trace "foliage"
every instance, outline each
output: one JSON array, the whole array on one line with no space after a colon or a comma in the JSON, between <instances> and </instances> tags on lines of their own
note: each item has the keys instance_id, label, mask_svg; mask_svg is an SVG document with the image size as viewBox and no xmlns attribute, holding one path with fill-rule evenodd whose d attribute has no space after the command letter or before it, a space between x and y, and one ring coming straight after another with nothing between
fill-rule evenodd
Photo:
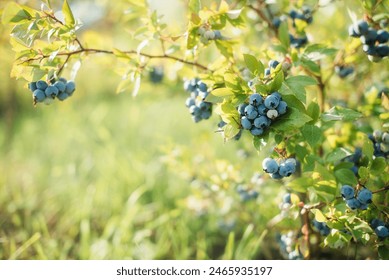
<instances>
[{"instance_id":1,"label":"foliage","mask_svg":"<svg viewBox=\"0 0 389 280\"><path fill-rule=\"evenodd\" d=\"M369 61L361 49L359 40L347 37L348 22L355 22L362 17L371 25L386 29L389 22L388 8L382 1L364 0L359 4L329 2L326 6L314 1L277 1L274 5L263 1L188 1L186 30L172 30L147 1L118 1L126 10L118 24L131 30L126 34L136 47L132 49L115 46L108 48L95 47L87 41L88 33L82 30L82 22L73 15L72 6L65 0L62 6L63 18L59 18L48 0L37 9L10 1L2 13L2 23L12 26L10 42L16 55L10 77L33 82L43 78L48 81L60 79L64 71L69 71L72 81L76 78L77 72L88 56L100 54L116 57L117 63L115 70L122 78L117 87L117 93L131 91L134 97L140 92L142 82L154 66L153 61L164 62L164 69L188 81L198 76L208 89L199 104L208 104L224 123L220 129L225 141L252 141L252 148L259 152L258 167L261 158L276 157L282 160L292 157L297 160L297 171L290 177L274 182L267 174L261 178L271 185L260 184L259 195L272 185L292 194L290 202L284 202L281 212L268 220L265 230L260 231L256 225L262 218L253 215L253 201L259 203L261 199L251 193L259 186L241 178L229 163L223 162L215 165L217 170L196 168L191 163L178 170L176 175L190 181L194 190L194 197L189 197L182 203L192 205L198 216L205 217L207 213L216 213L223 221L224 229L228 234L224 254L212 255L224 258L254 258L263 239L269 231L281 231L281 254L286 257L311 259L320 258L321 250L356 246L362 246L361 258L388 258L389 238L378 237L370 221L379 217L389 226L389 175L387 138L383 137L389 126L389 100L387 90L371 80L388 85L387 57L376 63ZM272 123L260 135L243 131L238 107L249 102L252 95L257 92L265 100L276 92L288 106L285 114L272 118ZM350 207L349 198L342 200L341 187L349 184L355 191L354 201L363 190L368 189L373 193L372 203L361 203L367 207ZM248 205L246 210L232 205L220 211L230 198L237 199L231 193L239 184L241 197ZM337 22L340 32L333 35L320 24L335 30L328 14L331 9L338 11L341 21ZM179 162L185 160L168 153L165 159L166 167L179 169ZM250 224L240 236L236 235L233 224L244 221ZM293 248L284 248L286 240L293 240ZM325 229L326 234L322 236L315 228ZM352 67L354 71L341 72L345 67ZM323 34L313 32L315 24ZM236 248L234 241L238 239L242 240ZM372 84L368 89L361 86L368 83ZM247 248L252 248L246 255L242 255ZM347 20L346 9L351 18ZM274 108L267 106L266 112ZM199 253L196 257L205 257Z\"/></svg>"}]
</instances>

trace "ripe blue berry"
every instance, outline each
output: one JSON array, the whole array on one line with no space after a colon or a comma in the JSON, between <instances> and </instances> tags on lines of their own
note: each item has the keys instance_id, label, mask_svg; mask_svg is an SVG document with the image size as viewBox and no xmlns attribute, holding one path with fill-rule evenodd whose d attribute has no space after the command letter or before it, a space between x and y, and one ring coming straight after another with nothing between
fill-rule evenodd
<instances>
[{"instance_id":1,"label":"ripe blue berry","mask_svg":"<svg viewBox=\"0 0 389 280\"><path fill-rule=\"evenodd\" d=\"M66 84L65 92L68 93L69 96L71 96L75 90L75 83L72 81L68 81Z\"/></svg>"},{"instance_id":2,"label":"ripe blue berry","mask_svg":"<svg viewBox=\"0 0 389 280\"><path fill-rule=\"evenodd\" d=\"M41 81L37 81L36 84L37 89L43 90L44 91L48 86L48 85L45 81L39 80Z\"/></svg>"},{"instance_id":3,"label":"ripe blue berry","mask_svg":"<svg viewBox=\"0 0 389 280\"><path fill-rule=\"evenodd\" d=\"M245 116L241 118L241 123L243 128L249 130L251 129L252 125L250 120Z\"/></svg>"},{"instance_id":4,"label":"ripe blue berry","mask_svg":"<svg viewBox=\"0 0 389 280\"><path fill-rule=\"evenodd\" d=\"M62 92L58 94L57 97L60 101L63 101L69 97L69 96L66 92Z\"/></svg>"},{"instance_id":5,"label":"ripe blue berry","mask_svg":"<svg viewBox=\"0 0 389 280\"><path fill-rule=\"evenodd\" d=\"M344 199L349 200L347 199L352 199L354 196L354 188L348 185L343 185L341 189L341 194Z\"/></svg>"},{"instance_id":6,"label":"ripe blue berry","mask_svg":"<svg viewBox=\"0 0 389 280\"><path fill-rule=\"evenodd\" d=\"M58 91L61 92L65 92L66 86L66 84L61 81L58 81L54 83L54 86L57 87Z\"/></svg>"},{"instance_id":7,"label":"ripe blue berry","mask_svg":"<svg viewBox=\"0 0 389 280\"><path fill-rule=\"evenodd\" d=\"M59 91L57 87L53 86L52 87L51 85L47 87L45 91L45 95L48 97L55 98L56 95L58 95Z\"/></svg>"},{"instance_id":8,"label":"ripe blue berry","mask_svg":"<svg viewBox=\"0 0 389 280\"><path fill-rule=\"evenodd\" d=\"M33 93L33 97L35 102L43 102L45 100L46 96L44 91L39 89L36 89Z\"/></svg>"},{"instance_id":9,"label":"ripe blue berry","mask_svg":"<svg viewBox=\"0 0 389 280\"><path fill-rule=\"evenodd\" d=\"M28 84L28 88L31 89L29 90L33 92L37 89L36 82L32 82Z\"/></svg>"},{"instance_id":10,"label":"ripe blue berry","mask_svg":"<svg viewBox=\"0 0 389 280\"><path fill-rule=\"evenodd\" d=\"M254 120L254 124L257 128L266 129L270 123L269 124L269 119L264 116L260 116L258 117Z\"/></svg>"},{"instance_id":11,"label":"ripe blue berry","mask_svg":"<svg viewBox=\"0 0 389 280\"><path fill-rule=\"evenodd\" d=\"M377 55L383 58L384 57L389 56L389 47L388 45L380 44L377 46L376 47L376 51Z\"/></svg>"},{"instance_id":12,"label":"ripe blue berry","mask_svg":"<svg viewBox=\"0 0 389 280\"><path fill-rule=\"evenodd\" d=\"M371 227L374 229L378 227L379 226L385 226L385 223L381 220L374 218L376 219L372 219L370 223Z\"/></svg>"},{"instance_id":13,"label":"ripe blue berry","mask_svg":"<svg viewBox=\"0 0 389 280\"><path fill-rule=\"evenodd\" d=\"M256 109L253 105L248 105L245 109L245 113L248 119L253 120L257 117L258 113Z\"/></svg>"},{"instance_id":14,"label":"ripe blue berry","mask_svg":"<svg viewBox=\"0 0 389 280\"><path fill-rule=\"evenodd\" d=\"M262 96L260 94L256 93L255 93L251 95L249 99L249 104L255 106L259 105L263 103Z\"/></svg>"},{"instance_id":15,"label":"ripe blue berry","mask_svg":"<svg viewBox=\"0 0 389 280\"><path fill-rule=\"evenodd\" d=\"M244 116L245 114L245 109L247 106L247 104L243 103L244 104L240 104L238 107L238 111L241 116Z\"/></svg>"},{"instance_id":16,"label":"ripe blue berry","mask_svg":"<svg viewBox=\"0 0 389 280\"><path fill-rule=\"evenodd\" d=\"M357 33L353 25L350 25L348 29L348 32L349 36L354 37L356 38L361 36L361 34Z\"/></svg>"},{"instance_id":17,"label":"ripe blue berry","mask_svg":"<svg viewBox=\"0 0 389 280\"><path fill-rule=\"evenodd\" d=\"M278 61L274 60L270 60L268 64L269 67L274 69L275 68L276 68L279 63Z\"/></svg>"},{"instance_id":18,"label":"ripe blue berry","mask_svg":"<svg viewBox=\"0 0 389 280\"><path fill-rule=\"evenodd\" d=\"M258 136L262 135L264 131L262 130L264 129L253 127L252 127L250 131L252 135L257 136Z\"/></svg>"},{"instance_id":19,"label":"ripe blue berry","mask_svg":"<svg viewBox=\"0 0 389 280\"><path fill-rule=\"evenodd\" d=\"M265 106L266 105L260 104L262 105L257 106L258 113L261 115L266 115L266 114L268 110Z\"/></svg>"},{"instance_id":20,"label":"ripe blue berry","mask_svg":"<svg viewBox=\"0 0 389 280\"><path fill-rule=\"evenodd\" d=\"M387 43L389 39L389 32L385 30L378 30L377 32L377 36L376 41L377 39L378 43Z\"/></svg>"},{"instance_id":21,"label":"ripe blue berry","mask_svg":"<svg viewBox=\"0 0 389 280\"><path fill-rule=\"evenodd\" d=\"M372 202L372 192L369 190L365 188L358 193L357 198L362 204L368 204Z\"/></svg>"},{"instance_id":22,"label":"ripe blue berry","mask_svg":"<svg viewBox=\"0 0 389 280\"><path fill-rule=\"evenodd\" d=\"M266 68L264 71L265 76L266 76L270 75L271 71L270 68Z\"/></svg>"},{"instance_id":23,"label":"ripe blue berry","mask_svg":"<svg viewBox=\"0 0 389 280\"><path fill-rule=\"evenodd\" d=\"M267 96L264 102L265 107L269 109L274 109L278 106L279 102L279 100L276 96L272 95L268 95L270 96Z\"/></svg>"},{"instance_id":24,"label":"ripe blue berry","mask_svg":"<svg viewBox=\"0 0 389 280\"><path fill-rule=\"evenodd\" d=\"M283 101L280 101L278 106L276 107L276 111L277 110L279 115L282 115L286 113L287 111L287 107L288 109L287 103Z\"/></svg>"},{"instance_id":25,"label":"ripe blue berry","mask_svg":"<svg viewBox=\"0 0 389 280\"><path fill-rule=\"evenodd\" d=\"M383 226L377 226L379 227L375 228L375 233L376 233L378 237L383 238L385 238L389 236L389 229L387 227Z\"/></svg>"},{"instance_id":26,"label":"ripe blue berry","mask_svg":"<svg viewBox=\"0 0 389 280\"><path fill-rule=\"evenodd\" d=\"M353 198L346 200L346 204L350 209L354 210L360 208L361 204L356 198Z\"/></svg>"},{"instance_id":27,"label":"ripe blue berry","mask_svg":"<svg viewBox=\"0 0 389 280\"><path fill-rule=\"evenodd\" d=\"M194 99L190 97L189 96L186 100L186 107L190 108L190 107L195 105L195 99Z\"/></svg>"},{"instance_id":28,"label":"ripe blue berry","mask_svg":"<svg viewBox=\"0 0 389 280\"><path fill-rule=\"evenodd\" d=\"M357 33L362 35L367 33L369 28L369 26L367 22L363 20L358 21L354 26L354 29Z\"/></svg>"},{"instance_id":29,"label":"ripe blue berry","mask_svg":"<svg viewBox=\"0 0 389 280\"><path fill-rule=\"evenodd\" d=\"M270 158L265 158L262 163L263 170L267 173L275 173L277 172L279 168L278 164L274 159Z\"/></svg>"}]
</instances>

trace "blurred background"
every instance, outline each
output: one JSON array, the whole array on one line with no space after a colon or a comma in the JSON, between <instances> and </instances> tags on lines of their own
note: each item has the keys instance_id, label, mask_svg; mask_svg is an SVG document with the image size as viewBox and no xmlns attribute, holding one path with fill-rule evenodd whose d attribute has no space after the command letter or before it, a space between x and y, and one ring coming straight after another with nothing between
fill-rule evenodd
<instances>
[{"instance_id":1,"label":"blurred background","mask_svg":"<svg viewBox=\"0 0 389 280\"><path fill-rule=\"evenodd\" d=\"M115 58L102 55L90 56L84 59L76 77L76 92L70 99L47 106L40 104L34 108L26 82L10 79L10 73L14 55L8 42L10 27L0 26L0 259L275 259L280 258L277 237L280 233L271 230L281 212L279 208L285 189L277 183L265 181L261 177L261 159L271 151L264 151L264 155L257 155L247 134L239 141L224 142L217 125L220 120L215 114L210 120L194 124L184 104L188 94L183 90L182 78L193 78L197 70L183 70L174 64L166 65L164 61L154 61L148 66L167 66L161 83L152 83L146 71L140 91L136 99L128 92L116 94L116 88L121 79L114 69ZM125 28L116 22L133 20L122 13L126 1L97 1L69 1L76 16L85 23L79 32L83 42L91 47L132 49L131 41ZM150 0L149 4L161 13L173 33L182 34L186 27L185 9L187 1L171 0L166 1ZM278 227L287 230L294 224L295 217L286 217ZM15 1L38 9L40 1ZM317 16L318 21L329 20L340 12L327 13L327 17ZM315 36L331 39L334 35L328 30ZM335 22L339 28L349 23L343 16ZM343 252L337 252L335 257L323 252L322 258L342 258ZM216 53L211 49L207 54L209 60L216 59ZM60 10L63 1L51 1ZM64 72L63 77L70 76L71 67ZM1 0L0 10L10 1ZM340 36L347 37L347 29Z\"/></svg>"}]
</instances>

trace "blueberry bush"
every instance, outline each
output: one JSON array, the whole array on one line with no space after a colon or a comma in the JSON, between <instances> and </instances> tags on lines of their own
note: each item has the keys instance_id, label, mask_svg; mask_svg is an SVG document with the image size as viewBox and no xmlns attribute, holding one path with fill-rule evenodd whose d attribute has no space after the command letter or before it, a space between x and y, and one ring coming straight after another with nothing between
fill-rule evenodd
<instances>
[{"instance_id":1,"label":"blueberry bush","mask_svg":"<svg viewBox=\"0 0 389 280\"><path fill-rule=\"evenodd\" d=\"M226 239L214 243L214 252L209 258L266 258L270 254L258 252L263 240L268 238L275 246L267 249L279 251L277 258L296 259L348 258L389 259L389 66L389 6L380 0L343 1L269 1L261 0L181 1L186 14L185 31L165 24L162 16L145 0L117 0L111 12L117 16L113 26L127 31L122 36L131 43L129 48L123 41L106 48L88 41L88 25L84 26L82 18L75 18L70 0L63 1L61 9L47 0L38 5L27 5L9 2L2 12L2 23L11 27L9 41L15 55L10 77L25 81L26 92L30 92L33 105L51 104L56 99L62 101L77 94L75 79L85 60L98 56L109 56L111 66L121 79L117 86L116 93L131 92L134 97L142 90L142 84L149 81L156 86L179 84L177 92L189 112L177 118L193 118L193 130L204 122L219 123L208 134L217 132L222 136L220 142L241 142L239 162L213 161L212 157L206 158L204 165L168 150L163 160L166 167L176 171L175 176L186 181L194 193L183 201L203 223L213 223ZM89 82L91 92L94 88L92 76ZM244 168L257 171L248 175ZM157 114L163 114L164 108L159 108ZM233 149L228 143L222 149ZM216 220L207 220L211 213ZM62 106L57 102L51 106Z\"/></svg>"}]
</instances>

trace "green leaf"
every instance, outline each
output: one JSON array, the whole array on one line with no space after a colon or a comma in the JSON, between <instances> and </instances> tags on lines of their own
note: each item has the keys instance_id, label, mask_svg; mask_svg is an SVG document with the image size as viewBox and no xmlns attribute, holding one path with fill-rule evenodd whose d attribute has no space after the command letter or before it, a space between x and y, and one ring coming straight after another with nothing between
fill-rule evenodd
<instances>
[{"instance_id":1,"label":"green leaf","mask_svg":"<svg viewBox=\"0 0 389 280\"><path fill-rule=\"evenodd\" d=\"M270 85L270 87L269 91L272 92L278 91L281 87L284 80L284 74L282 70L277 73L272 82Z\"/></svg>"},{"instance_id":2,"label":"green leaf","mask_svg":"<svg viewBox=\"0 0 389 280\"><path fill-rule=\"evenodd\" d=\"M339 169L334 172L335 176L339 182L343 184L347 184L353 186L357 185L358 182L353 171L349 169Z\"/></svg>"},{"instance_id":3,"label":"green leaf","mask_svg":"<svg viewBox=\"0 0 389 280\"><path fill-rule=\"evenodd\" d=\"M255 75L258 75L259 73L263 73L264 69L264 65L253 56L249 54L244 54L244 60L247 67L250 71L252 73Z\"/></svg>"},{"instance_id":4,"label":"green leaf","mask_svg":"<svg viewBox=\"0 0 389 280\"><path fill-rule=\"evenodd\" d=\"M293 107L294 108L302 112L305 112L305 107L303 103L293 95L282 95L282 99L286 102L289 108Z\"/></svg>"},{"instance_id":5,"label":"green leaf","mask_svg":"<svg viewBox=\"0 0 389 280\"><path fill-rule=\"evenodd\" d=\"M378 175L384 171L387 167L388 166L386 162L385 158L381 157L376 157L373 161L370 169L372 174L374 175Z\"/></svg>"},{"instance_id":6,"label":"green leaf","mask_svg":"<svg viewBox=\"0 0 389 280\"><path fill-rule=\"evenodd\" d=\"M312 122L312 123L316 123L320 116L320 108L318 104L314 102L311 102L308 106L307 110L307 114L313 119Z\"/></svg>"},{"instance_id":7,"label":"green leaf","mask_svg":"<svg viewBox=\"0 0 389 280\"><path fill-rule=\"evenodd\" d=\"M306 94L305 87L308 86L317 84L317 81L313 78L312 77L299 75L300 76L293 76L286 79L282 85L280 92L284 94L294 94L298 99L304 103L306 103Z\"/></svg>"},{"instance_id":8,"label":"green leaf","mask_svg":"<svg viewBox=\"0 0 389 280\"><path fill-rule=\"evenodd\" d=\"M346 157L351 155L352 153L347 150L343 148L336 148L335 150L331 152L327 155L326 160L328 162L335 162L340 160Z\"/></svg>"},{"instance_id":9,"label":"green leaf","mask_svg":"<svg viewBox=\"0 0 389 280\"><path fill-rule=\"evenodd\" d=\"M64 2L62 8L62 12L65 18L65 24L69 26L74 26L75 22L75 20L72 12L67 0L64 0Z\"/></svg>"},{"instance_id":10,"label":"green leaf","mask_svg":"<svg viewBox=\"0 0 389 280\"><path fill-rule=\"evenodd\" d=\"M11 2L7 4L7 5L4 9L2 16L2 23L4 24L17 23L21 22L25 20L30 20L32 17L30 13L20 5L14 2Z\"/></svg>"},{"instance_id":11,"label":"green leaf","mask_svg":"<svg viewBox=\"0 0 389 280\"><path fill-rule=\"evenodd\" d=\"M201 1L199 0L190 0L189 3L189 9L192 13L197 14L198 14L201 8Z\"/></svg>"},{"instance_id":12,"label":"green leaf","mask_svg":"<svg viewBox=\"0 0 389 280\"><path fill-rule=\"evenodd\" d=\"M303 136L308 143L312 148L320 141L322 137L322 133L321 129L316 126L306 124L302 129L301 131Z\"/></svg>"},{"instance_id":13,"label":"green leaf","mask_svg":"<svg viewBox=\"0 0 389 280\"><path fill-rule=\"evenodd\" d=\"M368 180L370 176L370 174L369 169L363 166L360 166L358 170L358 174L361 180Z\"/></svg>"},{"instance_id":14,"label":"green leaf","mask_svg":"<svg viewBox=\"0 0 389 280\"><path fill-rule=\"evenodd\" d=\"M363 116L362 115L362 114L358 112L351 109L338 106L334 106L336 107L333 107L328 111L322 114L321 119L326 122L331 121L353 121Z\"/></svg>"},{"instance_id":15,"label":"green leaf","mask_svg":"<svg viewBox=\"0 0 389 280\"><path fill-rule=\"evenodd\" d=\"M324 45L318 44L312 44L314 45L310 45L305 49L304 54L304 55L308 60L313 61L319 60L325 57L325 56L329 56L333 55L337 53L337 49L333 48L329 48Z\"/></svg>"},{"instance_id":16,"label":"green leaf","mask_svg":"<svg viewBox=\"0 0 389 280\"><path fill-rule=\"evenodd\" d=\"M310 210L315 216L315 220L317 220L319 222L326 222L327 220L326 216L320 211L322 210L316 209L312 209Z\"/></svg>"},{"instance_id":17,"label":"green leaf","mask_svg":"<svg viewBox=\"0 0 389 280\"><path fill-rule=\"evenodd\" d=\"M304 193L306 193L308 188L312 186L313 182L312 178L306 177L301 177L290 181L287 185L287 187L294 191Z\"/></svg>"},{"instance_id":18,"label":"green leaf","mask_svg":"<svg viewBox=\"0 0 389 280\"><path fill-rule=\"evenodd\" d=\"M232 122L230 123L225 125L224 132L224 137L228 140L232 139L233 138L240 132L240 130L238 125L233 125L236 123Z\"/></svg>"},{"instance_id":19,"label":"green leaf","mask_svg":"<svg viewBox=\"0 0 389 280\"><path fill-rule=\"evenodd\" d=\"M197 32L198 28L193 28L189 33L187 37L187 49L191 49L195 47L198 41L198 36Z\"/></svg>"},{"instance_id":20,"label":"green leaf","mask_svg":"<svg viewBox=\"0 0 389 280\"><path fill-rule=\"evenodd\" d=\"M218 88L212 91L212 95L216 96L217 97L222 97L229 96L234 94L232 90L228 88Z\"/></svg>"},{"instance_id":21,"label":"green leaf","mask_svg":"<svg viewBox=\"0 0 389 280\"><path fill-rule=\"evenodd\" d=\"M290 45L290 40L289 36L288 25L286 21L283 21L280 26L278 30L278 37L281 43L284 48L288 49Z\"/></svg>"},{"instance_id":22,"label":"green leaf","mask_svg":"<svg viewBox=\"0 0 389 280\"><path fill-rule=\"evenodd\" d=\"M372 142L368 137L367 135L364 135L363 143L362 148L362 153L371 161L373 157L374 151L374 147Z\"/></svg>"},{"instance_id":23,"label":"green leaf","mask_svg":"<svg viewBox=\"0 0 389 280\"><path fill-rule=\"evenodd\" d=\"M304 124L312 120L309 116L305 114L294 108L288 108L288 112L284 115L280 117L272 124L271 128L277 131L288 131L302 127Z\"/></svg>"}]
</instances>

